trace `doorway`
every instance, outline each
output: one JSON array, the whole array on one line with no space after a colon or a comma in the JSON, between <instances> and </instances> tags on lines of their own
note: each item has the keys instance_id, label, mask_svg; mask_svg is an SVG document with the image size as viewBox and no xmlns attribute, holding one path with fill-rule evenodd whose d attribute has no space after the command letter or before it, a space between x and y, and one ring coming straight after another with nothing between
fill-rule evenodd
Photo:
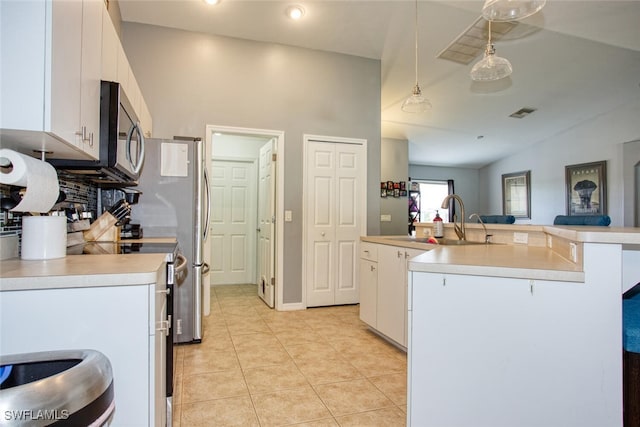
<instances>
[{"instance_id":1,"label":"doorway","mask_svg":"<svg viewBox=\"0 0 640 427\"><path fill-rule=\"evenodd\" d=\"M282 280L279 273L282 269L282 226L283 213L282 190L284 185L283 174L284 133L280 131L208 125L206 136L210 154L208 164L212 177L212 218L210 224L211 244L206 246L205 255L212 267L211 285L224 285L243 282L257 285L260 297L271 307L278 309L283 305Z\"/></svg>"},{"instance_id":2,"label":"doorway","mask_svg":"<svg viewBox=\"0 0 640 427\"><path fill-rule=\"evenodd\" d=\"M634 201L635 199L634 208L634 227L640 227L640 162L635 165L634 169L635 181L635 192Z\"/></svg>"}]
</instances>

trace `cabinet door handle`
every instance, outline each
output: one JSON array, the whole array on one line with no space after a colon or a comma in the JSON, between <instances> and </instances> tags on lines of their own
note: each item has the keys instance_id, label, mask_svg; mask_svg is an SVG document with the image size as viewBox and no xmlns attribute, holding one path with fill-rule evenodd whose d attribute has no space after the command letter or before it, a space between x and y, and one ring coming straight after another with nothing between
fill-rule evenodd
<instances>
[{"instance_id":1,"label":"cabinet door handle","mask_svg":"<svg viewBox=\"0 0 640 427\"><path fill-rule=\"evenodd\" d=\"M372 264L370 267L370 271L375 271L375 268Z\"/></svg>"},{"instance_id":2,"label":"cabinet door handle","mask_svg":"<svg viewBox=\"0 0 640 427\"><path fill-rule=\"evenodd\" d=\"M402 257L402 253L401 251L397 251L397 257L400 258Z\"/></svg>"},{"instance_id":3,"label":"cabinet door handle","mask_svg":"<svg viewBox=\"0 0 640 427\"><path fill-rule=\"evenodd\" d=\"M170 288L167 288L163 290L155 291L159 294L164 293L164 294L169 295L170 293Z\"/></svg>"},{"instance_id":4,"label":"cabinet door handle","mask_svg":"<svg viewBox=\"0 0 640 427\"><path fill-rule=\"evenodd\" d=\"M409 253L405 252L405 258L409 258L410 254L409 256Z\"/></svg>"},{"instance_id":5,"label":"cabinet door handle","mask_svg":"<svg viewBox=\"0 0 640 427\"><path fill-rule=\"evenodd\" d=\"M160 331L164 331L165 335L167 336L169 335L169 331L171 327L171 325L169 321L167 320L163 320L159 322L160 326L155 330Z\"/></svg>"}]
</instances>

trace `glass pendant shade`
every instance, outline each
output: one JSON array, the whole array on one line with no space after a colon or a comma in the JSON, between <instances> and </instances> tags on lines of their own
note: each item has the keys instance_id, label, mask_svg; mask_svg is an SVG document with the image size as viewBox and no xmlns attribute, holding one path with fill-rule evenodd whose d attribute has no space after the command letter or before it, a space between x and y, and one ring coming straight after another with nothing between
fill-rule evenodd
<instances>
[{"instance_id":1,"label":"glass pendant shade","mask_svg":"<svg viewBox=\"0 0 640 427\"><path fill-rule=\"evenodd\" d=\"M484 54L484 58L474 65L470 73L472 80L477 81L495 81L509 76L512 72L512 67L509 61L506 59L495 55L495 50L493 46L489 44Z\"/></svg>"},{"instance_id":2,"label":"glass pendant shade","mask_svg":"<svg viewBox=\"0 0 640 427\"><path fill-rule=\"evenodd\" d=\"M486 0L482 10L482 15L486 20L493 21L513 21L522 19L534 14L543 8L547 0Z\"/></svg>"},{"instance_id":3,"label":"glass pendant shade","mask_svg":"<svg viewBox=\"0 0 640 427\"><path fill-rule=\"evenodd\" d=\"M403 103L401 107L402 111L406 112L415 113L420 113L428 111L432 106L428 99L423 96L420 89L418 83L414 88L411 96L406 99Z\"/></svg>"}]
</instances>

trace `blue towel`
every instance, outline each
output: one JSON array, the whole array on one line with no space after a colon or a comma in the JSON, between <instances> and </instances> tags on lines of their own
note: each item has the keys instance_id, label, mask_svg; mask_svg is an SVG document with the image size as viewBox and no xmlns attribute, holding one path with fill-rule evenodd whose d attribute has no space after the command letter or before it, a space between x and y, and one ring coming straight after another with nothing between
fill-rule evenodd
<instances>
[{"instance_id":1,"label":"blue towel","mask_svg":"<svg viewBox=\"0 0 640 427\"><path fill-rule=\"evenodd\" d=\"M480 215L481 220L486 224L513 224L515 221L515 217L512 215Z\"/></svg>"},{"instance_id":2,"label":"blue towel","mask_svg":"<svg viewBox=\"0 0 640 427\"><path fill-rule=\"evenodd\" d=\"M597 215L591 216L585 215L575 216L557 215L554 220L554 225L575 225L598 226L606 226L610 225L611 221L610 217L606 215Z\"/></svg>"},{"instance_id":3,"label":"blue towel","mask_svg":"<svg viewBox=\"0 0 640 427\"><path fill-rule=\"evenodd\" d=\"M640 353L640 298L631 298L629 299L623 299L623 348L627 351L635 353Z\"/></svg>"}]
</instances>

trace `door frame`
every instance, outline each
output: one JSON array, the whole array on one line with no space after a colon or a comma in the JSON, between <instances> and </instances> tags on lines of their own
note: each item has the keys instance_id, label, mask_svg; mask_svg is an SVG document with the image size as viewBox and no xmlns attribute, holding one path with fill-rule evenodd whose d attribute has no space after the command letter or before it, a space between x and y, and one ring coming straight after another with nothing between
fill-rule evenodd
<instances>
[{"instance_id":1,"label":"door frame","mask_svg":"<svg viewBox=\"0 0 640 427\"><path fill-rule=\"evenodd\" d=\"M307 164L308 146L310 141L325 143L334 143L355 144L362 145L364 149L364 161L362 165L364 180L363 186L364 188L364 196L362 202L362 216L361 231L366 234L367 227L367 216L366 212L368 196L366 190L368 176L367 163L367 140L359 138L338 137L310 134L303 134L303 183L302 200L303 204L302 211L302 228L303 232L302 251L302 276L303 280L302 287L302 300L301 304L303 309L307 309L307 285L306 281L307 273L307 267L308 243L307 234L303 231L307 229L308 215L307 197L308 190L307 186L308 170ZM358 266L353 267L358 269Z\"/></svg>"},{"instance_id":2,"label":"door frame","mask_svg":"<svg viewBox=\"0 0 640 427\"><path fill-rule=\"evenodd\" d=\"M287 306L283 302L284 293L283 288L284 254L284 180L285 171L284 167L285 163L285 131L254 128L248 128L232 126L216 125L206 125L206 141L212 152L208 156L208 161L213 158L212 136L214 132L218 132L226 134L233 134L276 138L276 152L277 156L276 165L276 218L275 269L275 280L276 284L275 307L276 310L287 310ZM207 167L211 167L211 162L207 161Z\"/></svg>"}]
</instances>

